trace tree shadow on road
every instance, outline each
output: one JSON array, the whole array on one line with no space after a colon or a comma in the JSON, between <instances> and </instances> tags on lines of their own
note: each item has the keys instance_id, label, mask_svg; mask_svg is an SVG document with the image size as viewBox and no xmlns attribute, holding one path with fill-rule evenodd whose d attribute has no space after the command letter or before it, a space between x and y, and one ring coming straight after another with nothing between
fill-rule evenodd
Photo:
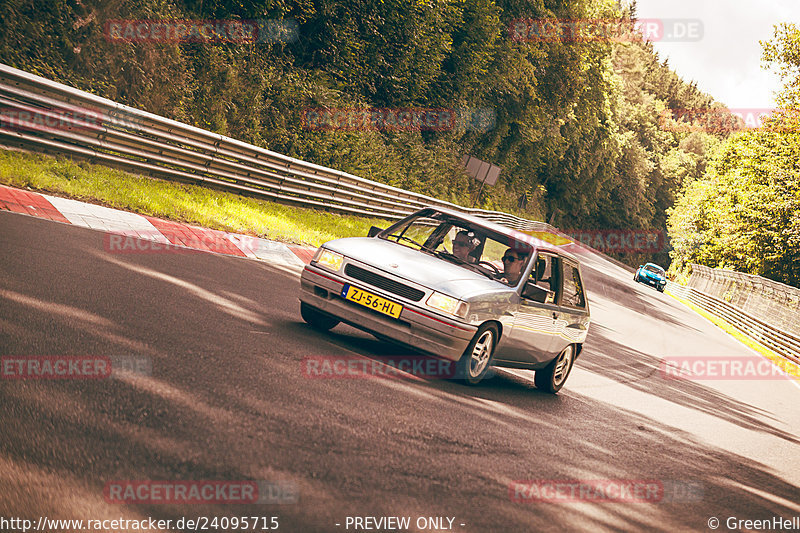
<instances>
[{"instance_id":1,"label":"tree shadow on road","mask_svg":"<svg viewBox=\"0 0 800 533\"><path fill-rule=\"evenodd\" d=\"M609 338L604 329L595 325L591 332L591 342L587 342L583 353L577 363L581 368L634 389L684 407L702 412L743 428L766 433L796 444L800 443L798 437L780 429L764 420L771 418L767 411L753 407L697 381L676 378L667 373L664 358L628 347Z\"/></svg>"}]
</instances>

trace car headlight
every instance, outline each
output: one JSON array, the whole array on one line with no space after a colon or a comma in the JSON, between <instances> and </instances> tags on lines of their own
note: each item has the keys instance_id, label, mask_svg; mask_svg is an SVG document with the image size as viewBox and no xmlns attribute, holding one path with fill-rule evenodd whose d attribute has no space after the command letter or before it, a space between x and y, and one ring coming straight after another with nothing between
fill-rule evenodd
<instances>
[{"instance_id":1,"label":"car headlight","mask_svg":"<svg viewBox=\"0 0 800 533\"><path fill-rule=\"evenodd\" d=\"M340 254L324 248L319 248L319 249L312 260L313 261L333 271L337 271L341 268L344 258L344 256Z\"/></svg>"},{"instance_id":2,"label":"car headlight","mask_svg":"<svg viewBox=\"0 0 800 533\"><path fill-rule=\"evenodd\" d=\"M457 299L434 291L425 303L430 307L458 317L465 318L468 312L469 305L467 303Z\"/></svg>"}]
</instances>

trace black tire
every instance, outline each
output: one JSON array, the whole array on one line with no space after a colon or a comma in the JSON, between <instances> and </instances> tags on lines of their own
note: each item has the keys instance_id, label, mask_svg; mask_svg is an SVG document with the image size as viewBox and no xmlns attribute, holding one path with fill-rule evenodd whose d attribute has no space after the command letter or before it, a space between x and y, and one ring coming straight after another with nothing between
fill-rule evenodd
<instances>
[{"instance_id":1,"label":"black tire","mask_svg":"<svg viewBox=\"0 0 800 533\"><path fill-rule=\"evenodd\" d=\"M662 287L657 287L657 290L662 293L664 292L664 288Z\"/></svg>"},{"instance_id":2,"label":"black tire","mask_svg":"<svg viewBox=\"0 0 800 533\"><path fill-rule=\"evenodd\" d=\"M469 385L474 385L480 382L486 375L491 365L495 348L499 339L499 334L497 326L493 324L484 324L479 328L467 347L463 355L456 364L457 378Z\"/></svg>"},{"instance_id":3,"label":"black tire","mask_svg":"<svg viewBox=\"0 0 800 533\"><path fill-rule=\"evenodd\" d=\"M543 391L555 394L563 387L571 371L575 357L575 349L574 345L568 345L547 367L535 371L534 380L536 387Z\"/></svg>"},{"instance_id":4,"label":"black tire","mask_svg":"<svg viewBox=\"0 0 800 533\"><path fill-rule=\"evenodd\" d=\"M332 317L321 312L317 309L301 301L301 309L300 309L303 320L313 327L317 329L325 331L329 330L338 324L340 321Z\"/></svg>"}]
</instances>

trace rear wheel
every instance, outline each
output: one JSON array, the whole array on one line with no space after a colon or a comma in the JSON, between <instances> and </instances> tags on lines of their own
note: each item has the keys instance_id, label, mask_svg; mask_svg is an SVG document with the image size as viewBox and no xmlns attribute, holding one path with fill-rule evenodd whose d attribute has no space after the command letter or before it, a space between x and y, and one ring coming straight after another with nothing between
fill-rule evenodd
<instances>
[{"instance_id":1,"label":"rear wheel","mask_svg":"<svg viewBox=\"0 0 800 533\"><path fill-rule=\"evenodd\" d=\"M301 315L305 322L318 329L325 331L329 330L338 324L340 321L332 317L321 312L317 309L305 303L301 302Z\"/></svg>"},{"instance_id":2,"label":"rear wheel","mask_svg":"<svg viewBox=\"0 0 800 533\"><path fill-rule=\"evenodd\" d=\"M574 355L575 351L573 345L569 345L545 368L535 371L534 380L536 387L541 390L551 393L557 393L564 385L571 370L574 360Z\"/></svg>"},{"instance_id":3,"label":"rear wheel","mask_svg":"<svg viewBox=\"0 0 800 533\"><path fill-rule=\"evenodd\" d=\"M457 376L466 383L472 385L476 384L484 378L491 364L495 347L499 337L498 328L492 324L483 324L478 330L460 359L457 364Z\"/></svg>"}]
</instances>

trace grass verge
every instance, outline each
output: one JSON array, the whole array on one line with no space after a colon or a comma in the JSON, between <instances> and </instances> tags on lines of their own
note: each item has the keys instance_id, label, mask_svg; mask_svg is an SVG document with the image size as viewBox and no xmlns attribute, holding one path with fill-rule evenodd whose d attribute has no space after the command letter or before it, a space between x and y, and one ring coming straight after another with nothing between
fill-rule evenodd
<instances>
[{"instance_id":1,"label":"grass verge","mask_svg":"<svg viewBox=\"0 0 800 533\"><path fill-rule=\"evenodd\" d=\"M304 208L292 207L195 186L164 181L132 174L102 166L43 155L0 149L0 184L30 189L151 216L197 225L208 228L256 236L284 242L316 246L335 238L366 235L370 226L388 227L389 221L329 213Z\"/></svg>"},{"instance_id":2,"label":"grass verge","mask_svg":"<svg viewBox=\"0 0 800 533\"><path fill-rule=\"evenodd\" d=\"M800 368L791 361L774 352L745 334L726 321L712 314L689 301L674 294L667 290L667 294L719 327L742 343L751 348L775 364L782 370L791 375L796 381L800 381Z\"/></svg>"}]
</instances>

